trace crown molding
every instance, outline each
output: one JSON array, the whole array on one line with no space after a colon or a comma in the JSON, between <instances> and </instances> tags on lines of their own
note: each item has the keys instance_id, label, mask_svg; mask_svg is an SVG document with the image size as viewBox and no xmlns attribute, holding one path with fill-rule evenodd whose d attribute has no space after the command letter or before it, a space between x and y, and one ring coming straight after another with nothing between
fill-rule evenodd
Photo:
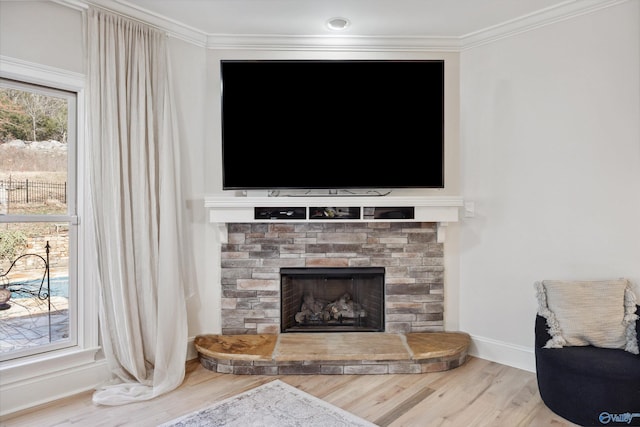
<instances>
[{"instance_id":1,"label":"crown molding","mask_svg":"<svg viewBox=\"0 0 640 427\"><path fill-rule=\"evenodd\" d=\"M200 47L206 47L207 35L203 32L179 22L136 6L124 0L52 0L56 3L78 10L87 10L90 6L94 6L116 14L121 15L156 28L167 33L170 36Z\"/></svg>"},{"instance_id":2,"label":"crown molding","mask_svg":"<svg viewBox=\"0 0 640 427\"><path fill-rule=\"evenodd\" d=\"M214 50L238 49L242 50L323 51L427 51L458 52L491 43L548 25L594 12L633 0L568 0L558 5L547 8L522 17L458 37L345 36L310 35L209 34L179 22L137 6L125 0L52 0L57 3L76 9L86 9L92 5L126 16L165 31L170 36L198 46Z\"/></svg>"},{"instance_id":3,"label":"crown molding","mask_svg":"<svg viewBox=\"0 0 640 427\"><path fill-rule=\"evenodd\" d=\"M491 43L542 27L583 15L591 13L626 2L631 0L569 0L564 3L535 12L473 33L466 34L460 38L462 50L470 49L487 44Z\"/></svg>"},{"instance_id":4,"label":"crown molding","mask_svg":"<svg viewBox=\"0 0 640 427\"><path fill-rule=\"evenodd\" d=\"M400 37L378 36L329 36L299 35L295 36L283 35L240 35L212 34L207 37L207 48L216 50L233 49L260 50L285 50L324 51L328 50L335 51L440 51L454 52L459 51L461 47L459 38L455 37Z\"/></svg>"}]
</instances>

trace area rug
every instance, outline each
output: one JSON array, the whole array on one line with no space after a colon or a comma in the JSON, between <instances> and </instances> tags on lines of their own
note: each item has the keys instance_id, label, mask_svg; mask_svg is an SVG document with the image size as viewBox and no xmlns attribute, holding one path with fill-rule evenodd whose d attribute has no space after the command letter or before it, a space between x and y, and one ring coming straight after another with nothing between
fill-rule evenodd
<instances>
[{"instance_id":1,"label":"area rug","mask_svg":"<svg viewBox=\"0 0 640 427\"><path fill-rule=\"evenodd\" d=\"M339 426L352 427L366 426L371 427L376 425L302 391L279 380L275 380L233 397L226 399L211 406L161 425L160 427L196 427L215 426L248 427L252 426L259 427L273 426L282 427L335 427Z\"/></svg>"}]
</instances>

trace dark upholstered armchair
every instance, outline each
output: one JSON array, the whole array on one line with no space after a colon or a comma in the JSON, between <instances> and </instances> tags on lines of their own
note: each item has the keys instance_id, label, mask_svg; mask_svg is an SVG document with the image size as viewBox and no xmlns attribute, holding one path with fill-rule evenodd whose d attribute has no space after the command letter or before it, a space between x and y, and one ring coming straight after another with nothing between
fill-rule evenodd
<instances>
[{"instance_id":1,"label":"dark upholstered armchair","mask_svg":"<svg viewBox=\"0 0 640 427\"><path fill-rule=\"evenodd\" d=\"M545 318L537 314L535 325L535 352L538 386L542 400L553 412L574 423L585 426L624 425L640 426L640 356L621 349L602 348L591 346L580 346L557 348L542 348L551 338ZM636 321L636 332L640 343L640 321ZM640 306L637 306L636 314L640 314Z\"/></svg>"}]
</instances>

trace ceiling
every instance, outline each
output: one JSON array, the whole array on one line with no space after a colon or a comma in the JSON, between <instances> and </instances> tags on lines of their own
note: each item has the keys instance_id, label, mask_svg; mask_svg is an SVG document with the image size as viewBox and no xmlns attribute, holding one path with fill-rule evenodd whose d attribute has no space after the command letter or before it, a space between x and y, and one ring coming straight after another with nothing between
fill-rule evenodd
<instances>
[{"instance_id":1,"label":"ceiling","mask_svg":"<svg viewBox=\"0 0 640 427\"><path fill-rule=\"evenodd\" d=\"M348 37L398 37L461 38L536 16L548 15L562 9L592 7L612 0L114 0L120 5L130 7L143 14L187 28L192 31L208 36L222 35L239 36L322 36L338 35ZM327 20L335 17L347 18L350 23L343 31L337 32L326 27Z\"/></svg>"}]
</instances>

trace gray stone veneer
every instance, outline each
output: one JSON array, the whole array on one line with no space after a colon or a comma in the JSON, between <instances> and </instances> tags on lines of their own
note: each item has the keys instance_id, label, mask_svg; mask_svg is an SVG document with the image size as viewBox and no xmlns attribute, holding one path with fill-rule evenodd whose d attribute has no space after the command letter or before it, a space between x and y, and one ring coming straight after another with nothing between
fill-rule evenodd
<instances>
[{"instance_id":1,"label":"gray stone veneer","mask_svg":"<svg viewBox=\"0 0 640 427\"><path fill-rule=\"evenodd\" d=\"M415 222L359 222L353 223L312 222L288 223L228 223L228 243L221 246L222 304L222 334L280 334L280 267L385 267L385 332L438 332L444 330L443 319L444 285L443 244L436 242L436 224Z\"/></svg>"}]
</instances>

